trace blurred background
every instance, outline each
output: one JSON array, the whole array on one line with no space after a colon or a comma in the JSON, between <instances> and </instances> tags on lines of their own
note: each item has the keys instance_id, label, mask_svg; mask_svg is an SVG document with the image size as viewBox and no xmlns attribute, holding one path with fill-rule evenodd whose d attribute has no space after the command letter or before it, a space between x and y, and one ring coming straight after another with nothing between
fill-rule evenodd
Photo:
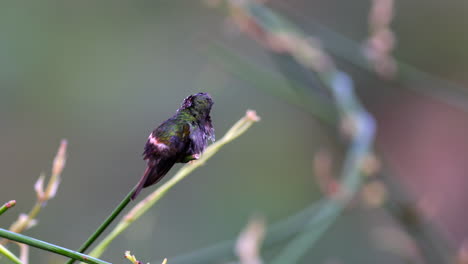
<instances>
[{"instance_id":1,"label":"blurred background","mask_svg":"<svg viewBox=\"0 0 468 264\"><path fill-rule=\"evenodd\" d=\"M274 84L289 93L295 94L294 82L303 84L310 96L316 96L322 103L317 111L336 118L333 101L315 76L299 69L286 58L274 54L237 28L225 6L215 1L3 1L0 10L0 164L1 171L0 202L16 199L18 205L0 217L0 226L6 228L23 212L28 212L37 198L33 186L41 172L48 174L60 140L68 139L68 159L57 195L40 213L37 225L24 233L68 248L78 248L136 183L146 167L141 155L146 138L153 128L172 115L186 96L198 92L209 92L215 100L212 117L218 139L249 109L255 109L262 120L238 139L226 146L205 165L173 188L147 215L140 219L112 244L101 258L114 263L123 263L123 252L130 249L142 262L160 263L164 257L173 257L229 239L235 239L253 214L264 216L268 225L294 214L325 195L314 172L314 156L323 150L330 154L334 172L338 174L346 146L336 129L314 113L265 88L261 75L249 71L238 59L261 72L267 71ZM358 196L299 263L442 263L424 254L432 245L419 245L410 230L416 225L416 234L429 234L453 261L468 258L464 246L468 230L466 223L468 131L467 71L468 67L467 2L454 0L395 1L391 26L397 44L391 51L393 57L414 67L403 80L388 79L360 66L353 58L357 47L369 39L369 17L372 1L331 1L271 0L264 4L318 40L336 61L337 66L354 79L358 95L367 109L378 120L375 148L382 166L375 177L382 177L384 185L392 182L385 199L401 198L404 213L398 214L382 205L368 207ZM31 248L31 263L62 263L64 258ZM206 263L225 263L236 261L235 257L225 256ZM335 32L347 41L337 41L328 32ZM170 178L181 165L177 165L166 177ZM423 232L418 228L425 222ZM0 257L0 264L8 261ZM147 188L140 197L150 192Z\"/></svg>"}]
</instances>

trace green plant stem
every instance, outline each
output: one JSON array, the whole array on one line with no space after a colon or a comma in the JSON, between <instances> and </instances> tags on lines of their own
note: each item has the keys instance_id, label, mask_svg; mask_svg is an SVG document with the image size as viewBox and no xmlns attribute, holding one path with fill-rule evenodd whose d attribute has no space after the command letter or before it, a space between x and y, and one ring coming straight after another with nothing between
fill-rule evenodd
<instances>
[{"instance_id":1,"label":"green plant stem","mask_svg":"<svg viewBox=\"0 0 468 264\"><path fill-rule=\"evenodd\" d=\"M6 203L2 206L0 208L0 215L1 215L5 212L10 208L14 206L15 204L16 206L16 201L14 200L12 200Z\"/></svg>"},{"instance_id":2,"label":"green plant stem","mask_svg":"<svg viewBox=\"0 0 468 264\"><path fill-rule=\"evenodd\" d=\"M131 201L131 197L135 190L135 188L133 188L119 204L107 218L96 230L82 245L78 250L78 252L82 253L86 251L91 245L105 230L122 211L129 203ZM70 264L74 263L75 259L70 259L66 264Z\"/></svg>"},{"instance_id":3,"label":"green plant stem","mask_svg":"<svg viewBox=\"0 0 468 264\"><path fill-rule=\"evenodd\" d=\"M21 260L15 255L5 247L2 245L0 245L0 254L1 254L7 257L8 259L17 264L22 264Z\"/></svg>"},{"instance_id":4,"label":"green plant stem","mask_svg":"<svg viewBox=\"0 0 468 264\"><path fill-rule=\"evenodd\" d=\"M111 242L121 233L125 230L136 220L146 212L158 201L174 186L197 168L201 166L216 153L221 149L221 147L243 134L253 123L259 120L254 111L248 111L246 115L232 126L221 139L210 145L205 151L199 160L195 161L184 166L170 179L158 188L152 193L132 208L132 209L106 237L94 248L90 254L95 257L101 256Z\"/></svg>"},{"instance_id":5,"label":"green plant stem","mask_svg":"<svg viewBox=\"0 0 468 264\"><path fill-rule=\"evenodd\" d=\"M1 254L7 257L8 259L17 264L21 264L22 263L20 259L10 251L4 246L0 244L0 254ZM16 201L15 200L11 200L0 207L0 215L2 215L4 213L10 208L16 205Z\"/></svg>"},{"instance_id":6,"label":"green plant stem","mask_svg":"<svg viewBox=\"0 0 468 264\"><path fill-rule=\"evenodd\" d=\"M0 228L0 237L1 237L24 244L61 255L90 264L110 264L109 262L103 261L99 259L91 257L69 249L65 248L52 244L33 238L20 234L13 232Z\"/></svg>"}]
</instances>

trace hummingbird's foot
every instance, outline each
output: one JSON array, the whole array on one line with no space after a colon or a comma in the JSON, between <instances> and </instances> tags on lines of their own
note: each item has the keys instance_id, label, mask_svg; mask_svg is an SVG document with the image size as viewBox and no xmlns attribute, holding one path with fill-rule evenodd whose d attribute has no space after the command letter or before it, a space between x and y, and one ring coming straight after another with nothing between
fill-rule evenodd
<instances>
[{"instance_id":1,"label":"hummingbird's foot","mask_svg":"<svg viewBox=\"0 0 468 264\"><path fill-rule=\"evenodd\" d=\"M184 158L182 162L185 163L194 161L199 159L200 158L200 154L192 154L194 155L190 155Z\"/></svg>"},{"instance_id":2,"label":"hummingbird's foot","mask_svg":"<svg viewBox=\"0 0 468 264\"><path fill-rule=\"evenodd\" d=\"M200 154L195 154L191 155L192 159L188 162L191 164L193 163L200 158Z\"/></svg>"}]
</instances>

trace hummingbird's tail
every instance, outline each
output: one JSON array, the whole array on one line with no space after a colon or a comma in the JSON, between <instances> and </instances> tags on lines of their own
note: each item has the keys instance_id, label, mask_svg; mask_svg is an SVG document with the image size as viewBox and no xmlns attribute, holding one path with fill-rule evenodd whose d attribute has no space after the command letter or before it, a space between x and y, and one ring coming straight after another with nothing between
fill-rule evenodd
<instances>
[{"instance_id":1,"label":"hummingbird's tail","mask_svg":"<svg viewBox=\"0 0 468 264\"><path fill-rule=\"evenodd\" d=\"M131 197L132 200L136 199L136 198L143 188L147 187L151 185L155 184L163 178L172 167L176 161L175 159L159 159L152 162L148 162L148 165L143 175L135 188L135 190Z\"/></svg>"},{"instance_id":2,"label":"hummingbird's tail","mask_svg":"<svg viewBox=\"0 0 468 264\"><path fill-rule=\"evenodd\" d=\"M135 190L131 197L132 200L135 200L137 196L141 191L148 178L148 176L154 168L154 166L152 166L148 164L148 165L143 175L135 188Z\"/></svg>"}]
</instances>

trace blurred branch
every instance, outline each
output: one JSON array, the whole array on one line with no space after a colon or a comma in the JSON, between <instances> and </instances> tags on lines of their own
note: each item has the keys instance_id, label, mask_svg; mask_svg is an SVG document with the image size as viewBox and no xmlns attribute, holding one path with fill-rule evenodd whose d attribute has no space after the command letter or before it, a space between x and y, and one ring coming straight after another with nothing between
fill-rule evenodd
<instances>
[{"instance_id":1,"label":"blurred branch","mask_svg":"<svg viewBox=\"0 0 468 264\"><path fill-rule=\"evenodd\" d=\"M20 234L13 232L0 228L0 236L9 240L14 241L34 247L68 257L87 263L92 264L110 264L110 263L79 253L75 251L52 244L33 238Z\"/></svg>"},{"instance_id":2,"label":"blurred branch","mask_svg":"<svg viewBox=\"0 0 468 264\"><path fill-rule=\"evenodd\" d=\"M2 215L4 213L10 208L16 205L16 201L14 200L12 200L6 203L2 206L0 208L0 215Z\"/></svg>"},{"instance_id":3,"label":"blurred branch","mask_svg":"<svg viewBox=\"0 0 468 264\"><path fill-rule=\"evenodd\" d=\"M468 96L467 89L461 85L436 77L418 69L415 67L400 60L396 60L396 66L397 70L392 78L396 81L402 83L404 88L430 97L462 110L468 113ZM363 51L362 44L348 38L313 19L309 16L301 16L302 23L308 32L314 32L314 35L318 37L323 45L324 49L331 54L352 64L374 75L375 71L372 63L368 59ZM275 3L285 6L280 0Z\"/></svg>"},{"instance_id":4,"label":"blurred branch","mask_svg":"<svg viewBox=\"0 0 468 264\"><path fill-rule=\"evenodd\" d=\"M396 42L395 35L391 29L390 24L394 15L394 0L372 0L372 3L369 15L369 26L370 36L366 41L364 47L364 53L378 75L386 79L392 79L395 75L397 68L396 62L391 53L392 53Z\"/></svg>"},{"instance_id":5,"label":"blurred branch","mask_svg":"<svg viewBox=\"0 0 468 264\"><path fill-rule=\"evenodd\" d=\"M182 167L174 176L158 188L152 193L132 208L131 210L105 238L92 251L90 255L97 257L101 256L111 242L121 233L128 228L131 224L145 213L173 187L180 181L190 174L194 170L203 165L226 144L237 138L250 128L254 123L260 120L260 119L253 110L248 110L245 116L232 126L221 139L210 145L199 159Z\"/></svg>"},{"instance_id":6,"label":"blurred branch","mask_svg":"<svg viewBox=\"0 0 468 264\"><path fill-rule=\"evenodd\" d=\"M236 242L235 251L240 261L240 264L262 264L263 262L260 254L260 250L265 234L265 219L258 217L253 217L248 223L244 230L240 233Z\"/></svg>"},{"instance_id":7,"label":"blurred branch","mask_svg":"<svg viewBox=\"0 0 468 264\"><path fill-rule=\"evenodd\" d=\"M20 259L22 263L23 264L28 264L29 262L29 246L25 244L17 243L19 247L20 251Z\"/></svg>"},{"instance_id":8,"label":"blurred branch","mask_svg":"<svg viewBox=\"0 0 468 264\"><path fill-rule=\"evenodd\" d=\"M416 212L414 207L410 211L407 204L402 204L394 201L391 209L387 206L387 210L402 224L402 228L404 229L415 238L429 263L449 263L451 249L447 249L447 245L433 235L434 229L424 220L422 215ZM271 36L277 34L276 40L284 40L284 33L291 24L282 22L284 20L271 14L266 14L264 9L257 4L250 13L247 12L242 14L244 20L250 20L243 25L248 28L249 34L255 35L255 39L271 50L274 45L274 52L280 45L271 44L275 38ZM443 86L450 85L452 89L450 92L446 92L440 88L430 90L431 94L436 97L440 96L450 104L466 109L466 95L459 96L462 88L458 88L447 82L432 77L406 64L399 63L399 76L400 80L412 85L436 80L438 84ZM342 53L343 57L364 68L373 72L374 69L371 63L363 54L359 45L348 40L339 35L333 35L331 31L322 26L319 31L319 36L330 34L329 41L324 41L324 48L336 54L338 51ZM260 72L261 67L249 65L249 62L238 54L226 56L227 52L221 53L227 58L223 64L232 64L230 71L244 79L250 80L255 87L259 87L257 82L253 78L272 78L281 79L275 76L271 77L266 74L251 74ZM404 222L409 219L404 219L409 211L413 212L417 218L421 218L415 226ZM388 27L392 14L388 10L385 21L379 21L380 25L373 25L380 31L382 26ZM336 120L326 119L315 110L309 111L320 119L332 123L336 123ZM269 90L276 95L281 94L275 91L268 85L263 85L262 89ZM274 25L274 29L264 29L269 25ZM262 19L267 18L258 24L257 19ZM298 105L298 101L294 101L292 105ZM413 89L418 89L417 86L409 86ZM304 105L302 101L300 106L304 109ZM284 98L289 102L292 102L288 98ZM296 43L295 48L301 45ZM395 195L395 192L391 192L390 195ZM303 86L302 82L297 85ZM298 32L296 28L293 32ZM391 49L386 50L388 53ZM273 76L273 72L269 75ZM292 81L296 82L296 78ZM293 89L296 91L301 89Z\"/></svg>"},{"instance_id":9,"label":"blurred branch","mask_svg":"<svg viewBox=\"0 0 468 264\"><path fill-rule=\"evenodd\" d=\"M230 14L241 30L256 40L270 52L290 55L296 62L312 72L315 72L322 83L332 94L340 115L340 125L345 138L350 141L342 169L340 187L335 195L328 200L319 210L318 214L310 219L302 233L292 240L272 263L278 264L287 263L296 263L315 243L334 221L359 189L361 182L361 169L366 157L370 154L375 133L375 122L371 115L364 109L355 95L352 81L350 77L336 68L333 61L323 50L318 42L308 37L293 25L264 6L256 2L246 0L238 1L230 0Z\"/></svg>"}]
</instances>

